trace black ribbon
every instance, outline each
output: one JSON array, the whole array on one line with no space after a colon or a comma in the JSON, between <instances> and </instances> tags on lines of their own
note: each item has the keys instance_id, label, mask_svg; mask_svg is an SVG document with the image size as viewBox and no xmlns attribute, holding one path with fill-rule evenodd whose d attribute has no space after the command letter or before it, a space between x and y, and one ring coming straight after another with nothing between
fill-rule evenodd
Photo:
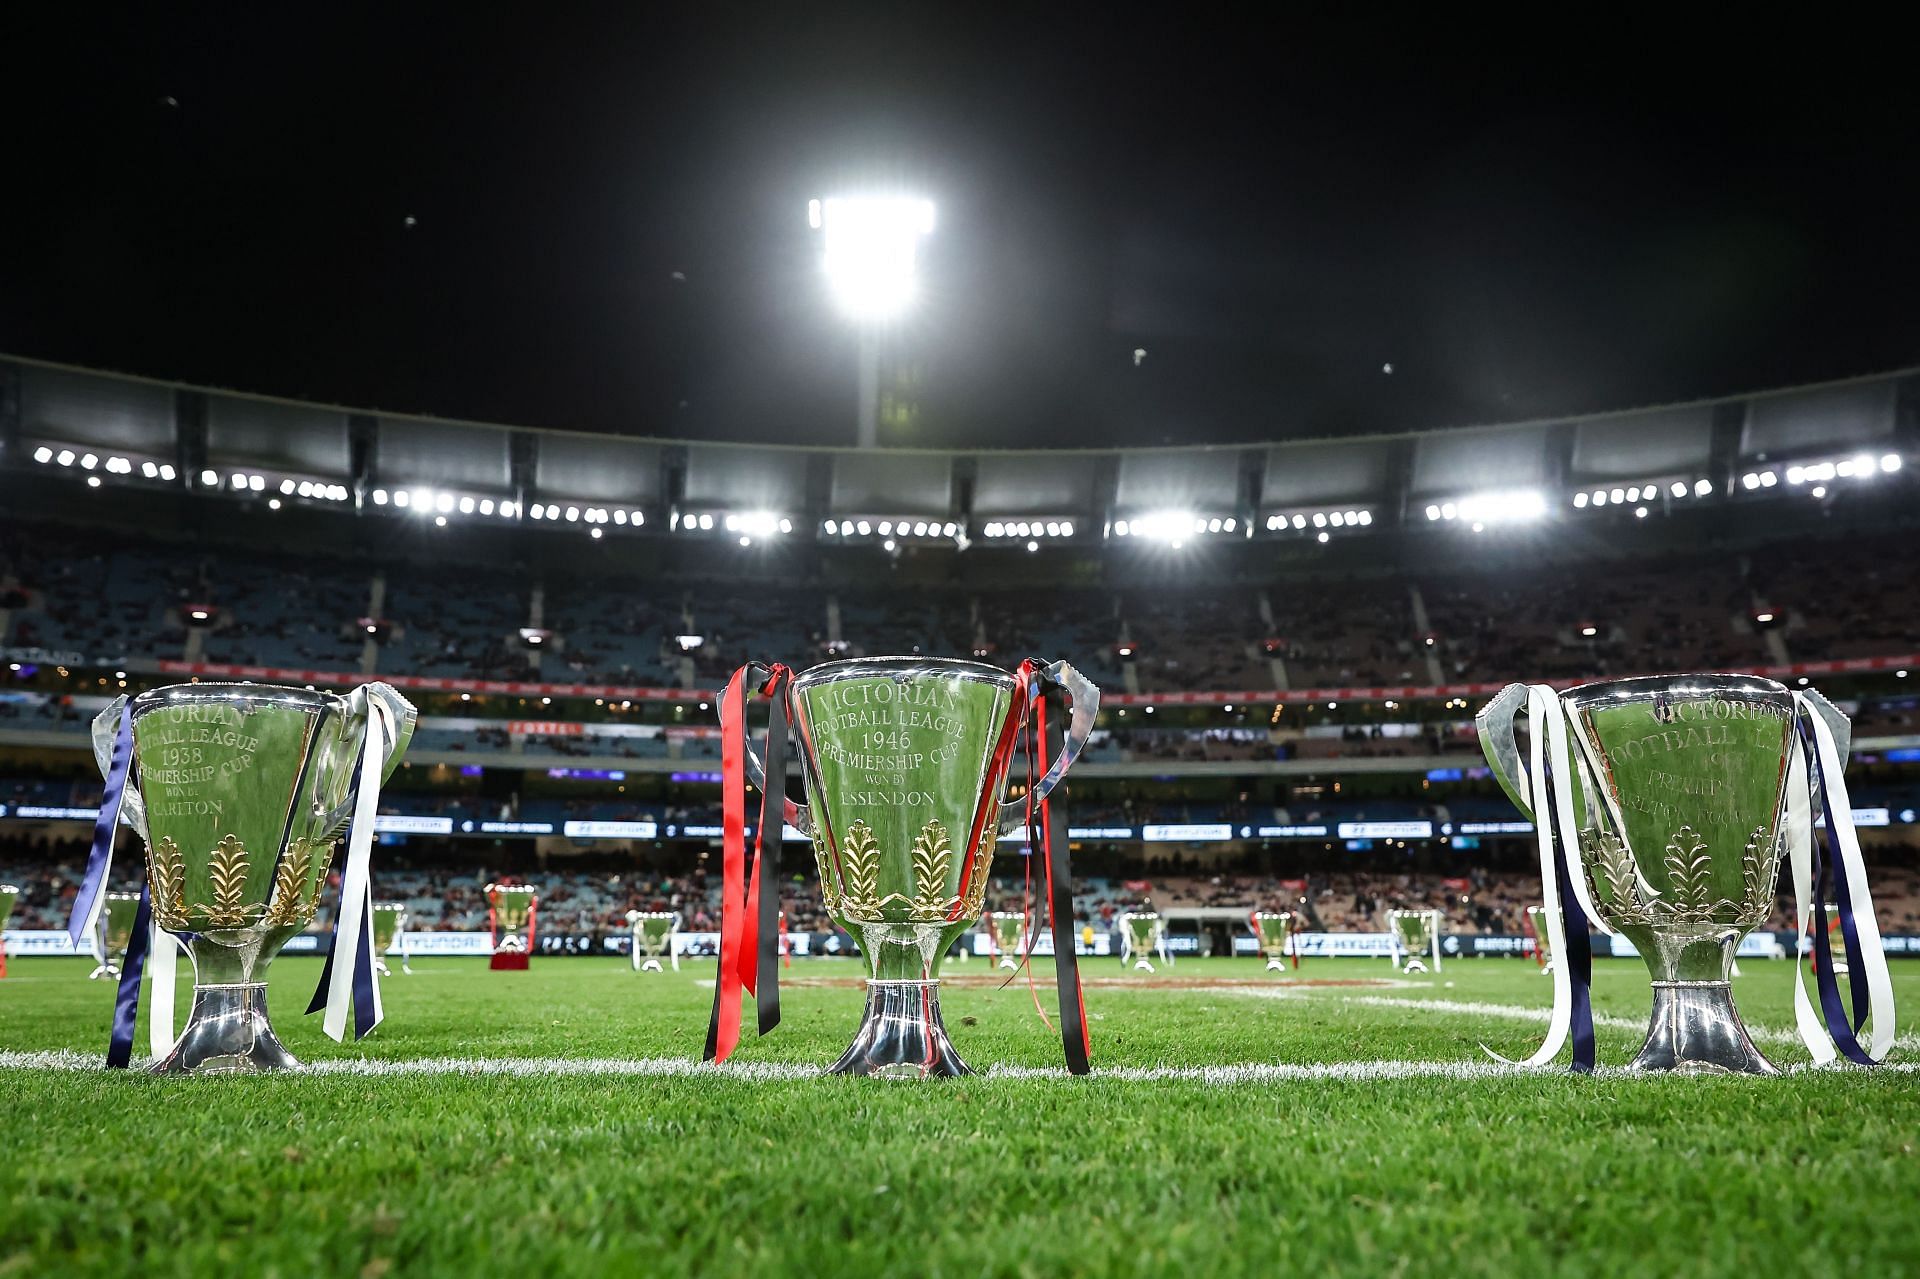
<instances>
[{"instance_id":1,"label":"black ribbon","mask_svg":"<svg viewBox=\"0 0 1920 1279\"><path fill-rule=\"evenodd\" d=\"M1566 954L1555 961L1567 963L1572 998L1571 1013L1572 1072L1593 1074L1596 1060L1595 1034L1591 1003L1592 959L1590 925L1572 881L1565 847L1559 836L1559 828L1550 811L1536 815L1536 820L1546 823L1553 846ZM1550 751L1543 753L1546 793L1553 797L1553 766ZM1536 731L1544 732L1546 727L1540 726Z\"/></svg>"},{"instance_id":2,"label":"black ribbon","mask_svg":"<svg viewBox=\"0 0 1920 1279\"><path fill-rule=\"evenodd\" d=\"M1041 849L1046 860L1049 895L1049 914L1053 937L1062 1041L1068 1070L1075 1075L1089 1074L1090 1066L1083 999L1078 969L1068 815L1063 789L1057 784L1053 792L1030 812L1029 847ZM1035 698L1046 706L1043 765L1061 758L1071 711L1065 690L1041 677L1035 680Z\"/></svg>"},{"instance_id":3,"label":"black ribbon","mask_svg":"<svg viewBox=\"0 0 1920 1279\"><path fill-rule=\"evenodd\" d=\"M765 769L760 822L756 833L754 874L760 883L755 992L759 1034L766 1035L780 1022L779 967L778 959L782 852L790 710L790 696L784 670L771 673L763 690L769 693L772 703L763 759Z\"/></svg>"}]
</instances>

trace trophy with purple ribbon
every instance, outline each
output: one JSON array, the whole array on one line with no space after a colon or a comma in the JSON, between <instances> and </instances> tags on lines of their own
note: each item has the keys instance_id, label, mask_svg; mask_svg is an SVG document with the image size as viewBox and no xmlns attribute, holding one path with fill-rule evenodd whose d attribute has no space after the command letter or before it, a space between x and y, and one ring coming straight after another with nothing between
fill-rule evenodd
<instances>
[{"instance_id":1,"label":"trophy with purple ribbon","mask_svg":"<svg viewBox=\"0 0 1920 1279\"><path fill-rule=\"evenodd\" d=\"M146 842L146 890L130 926L109 1065L126 1065L148 936L147 915L184 946L194 966L196 984L188 1025L154 1068L155 1073L222 1073L286 1068L298 1064L278 1040L268 1019L266 969L285 942L313 920L341 832L351 829L336 929L326 977L310 1011L326 1010L326 1033L339 1040L351 1011L357 1038L381 1018L373 968L368 861L379 788L406 748L415 720L414 708L388 685L369 684L344 697L301 689L249 684L188 684L115 699L94 721L94 750L108 782L89 866L69 930L76 941L123 905L104 892L116 823L130 825ZM155 1009L157 1041L172 1011Z\"/></svg>"},{"instance_id":2,"label":"trophy with purple ribbon","mask_svg":"<svg viewBox=\"0 0 1920 1279\"><path fill-rule=\"evenodd\" d=\"M385 976L392 976L385 957L396 952L400 954L403 972L411 972L405 947L405 924L408 914L407 906L402 902L383 901L373 905L373 947L376 971Z\"/></svg>"},{"instance_id":3,"label":"trophy with purple ribbon","mask_svg":"<svg viewBox=\"0 0 1920 1279\"><path fill-rule=\"evenodd\" d=\"M1440 941L1442 914L1438 909L1424 908L1420 909L1395 909L1388 912L1389 933L1397 967L1404 973L1425 973L1427 969L1426 957L1431 957L1434 972L1440 969Z\"/></svg>"},{"instance_id":4,"label":"trophy with purple ribbon","mask_svg":"<svg viewBox=\"0 0 1920 1279\"><path fill-rule=\"evenodd\" d=\"M1834 1014L1843 1007L1828 964L1819 965L1826 1029L1800 989L1800 1029L1817 1061L1840 1054L1863 1064L1883 1054L1893 1035L1893 1001L1842 775L1851 728L1839 712L1813 692L1796 693L1771 680L1741 675L1699 674L1606 681L1557 692L1545 686L1510 685L1477 716L1483 748L1505 790L1536 824L1548 909L1543 913L1557 1001L1547 1043L1533 1061L1549 1060L1570 1034L1578 1070L1592 1067L1592 1037L1582 991L1589 980L1588 921L1627 940L1645 960L1652 976L1653 1010L1646 1040L1630 1070L1772 1074L1777 1071L1754 1046L1733 1003L1730 975L1737 946L1772 913L1782 859L1789 854L1803 924L1817 923L1816 958L1824 935L1826 881L1830 875L1850 959L1865 968L1852 990L1857 1020ZM1514 728L1522 709L1527 713L1529 762L1523 764ZM1864 1046L1854 1033L1871 1012L1873 1036Z\"/></svg>"}]
</instances>

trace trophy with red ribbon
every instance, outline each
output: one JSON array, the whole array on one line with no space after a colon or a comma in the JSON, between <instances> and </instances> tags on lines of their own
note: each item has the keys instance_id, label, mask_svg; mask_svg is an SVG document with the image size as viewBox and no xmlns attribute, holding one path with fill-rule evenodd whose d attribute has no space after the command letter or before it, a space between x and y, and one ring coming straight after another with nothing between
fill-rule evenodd
<instances>
[{"instance_id":1,"label":"trophy with red ribbon","mask_svg":"<svg viewBox=\"0 0 1920 1279\"><path fill-rule=\"evenodd\" d=\"M1551 975L1555 958L1551 940L1551 928L1547 919L1548 911L1545 906L1529 906L1526 910L1527 927L1534 944L1534 953L1541 974Z\"/></svg>"},{"instance_id":2,"label":"trophy with red ribbon","mask_svg":"<svg viewBox=\"0 0 1920 1279\"><path fill-rule=\"evenodd\" d=\"M493 947L490 969L524 971L528 968L536 928L537 893L530 885L488 883L485 890L489 908L489 926Z\"/></svg>"},{"instance_id":3,"label":"trophy with red ribbon","mask_svg":"<svg viewBox=\"0 0 1920 1279\"><path fill-rule=\"evenodd\" d=\"M18 886L10 884L0 884L0 930L4 929L5 922L10 915L19 894ZM3 933L0 933L0 977L6 976L6 954Z\"/></svg>"},{"instance_id":4,"label":"trophy with red ribbon","mask_svg":"<svg viewBox=\"0 0 1920 1279\"><path fill-rule=\"evenodd\" d=\"M1394 964L1403 973L1424 973L1428 971L1426 958L1431 957L1433 971L1438 972L1441 966L1440 943L1442 916L1440 910L1429 908L1415 909L1395 909L1387 912Z\"/></svg>"},{"instance_id":5,"label":"trophy with red ribbon","mask_svg":"<svg viewBox=\"0 0 1920 1279\"><path fill-rule=\"evenodd\" d=\"M1291 947L1296 922L1293 913L1258 910L1249 915L1256 941L1267 960L1267 971L1284 970L1290 951L1294 968L1298 967L1297 949Z\"/></svg>"},{"instance_id":6,"label":"trophy with red ribbon","mask_svg":"<svg viewBox=\"0 0 1920 1279\"><path fill-rule=\"evenodd\" d=\"M1067 830L1063 801L1049 798L1092 732L1099 692L1068 665L1027 662L1014 672L958 659L883 658L831 662L795 676L784 667L750 666L737 671L722 694L724 878L720 971L705 1057L724 1061L738 1043L741 992L754 992L763 1035L779 1020L775 939L781 829L789 823L811 842L827 911L858 944L869 972L866 1014L851 1046L829 1072L915 1078L971 1073L947 1039L939 1004L940 965L955 940L979 921L997 841L1024 829L1047 877L1063 1033L1070 1071L1087 1070L1084 1014L1077 971ZM746 705L750 693L772 702L764 768L747 744ZM750 771L763 790L750 879L746 865L745 774ZM786 799L784 781L789 739L796 741L807 804ZM1025 746L1028 784L1017 803L1005 799L1020 747Z\"/></svg>"}]
</instances>

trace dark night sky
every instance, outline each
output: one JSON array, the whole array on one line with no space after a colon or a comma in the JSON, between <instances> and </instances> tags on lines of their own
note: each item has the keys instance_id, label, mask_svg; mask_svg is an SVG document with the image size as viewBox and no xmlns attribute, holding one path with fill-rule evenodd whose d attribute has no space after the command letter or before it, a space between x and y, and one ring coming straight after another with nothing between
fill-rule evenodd
<instances>
[{"instance_id":1,"label":"dark night sky","mask_svg":"<svg viewBox=\"0 0 1920 1279\"><path fill-rule=\"evenodd\" d=\"M1614 408L1920 364L1917 118L1895 43L1863 32L1676 31L1670 18L1611 13L1600 30L1539 10L1529 27L1289 11L1179 28L1169 7L985 20L976 6L894 5L860 14L811 3L753 12L739 6L450 6L380 12L314 4L126 17L0 17L7 141L0 149L0 350L276 394L530 424L705 438L838 442L851 437L853 343L823 295L804 213L808 196L882 182L919 187L939 203L923 302L895 343L926 363L926 421L909 443L974 445L1190 442L1419 427Z\"/></svg>"}]
</instances>

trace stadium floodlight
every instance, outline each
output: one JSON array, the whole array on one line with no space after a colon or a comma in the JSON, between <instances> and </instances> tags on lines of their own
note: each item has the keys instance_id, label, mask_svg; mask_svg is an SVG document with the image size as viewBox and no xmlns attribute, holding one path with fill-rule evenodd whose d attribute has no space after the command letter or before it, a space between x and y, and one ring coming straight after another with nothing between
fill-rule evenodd
<instances>
[{"instance_id":1,"label":"stadium floodlight","mask_svg":"<svg viewBox=\"0 0 1920 1279\"><path fill-rule=\"evenodd\" d=\"M1881 457L1879 461L1880 470L1884 473L1892 474L1899 471L1903 464L1903 460L1899 454L1889 453Z\"/></svg>"},{"instance_id":2,"label":"stadium floodlight","mask_svg":"<svg viewBox=\"0 0 1920 1279\"><path fill-rule=\"evenodd\" d=\"M1686 484L1680 481L1674 481L1670 487L1670 494L1675 498L1686 498L1688 491Z\"/></svg>"},{"instance_id":3,"label":"stadium floodlight","mask_svg":"<svg viewBox=\"0 0 1920 1279\"><path fill-rule=\"evenodd\" d=\"M1575 494L1573 498L1573 505L1578 509L1584 509L1588 504L1588 494L1583 491Z\"/></svg>"},{"instance_id":4,"label":"stadium floodlight","mask_svg":"<svg viewBox=\"0 0 1920 1279\"><path fill-rule=\"evenodd\" d=\"M917 289L916 260L920 240L933 231L935 210L930 200L900 196L840 196L809 202L809 223L824 234L823 268L837 303L851 318L863 323L884 321L900 314L913 300Z\"/></svg>"},{"instance_id":5,"label":"stadium floodlight","mask_svg":"<svg viewBox=\"0 0 1920 1279\"><path fill-rule=\"evenodd\" d=\"M35 449L33 456L37 463L45 464L52 460L54 453L52 449L43 445Z\"/></svg>"},{"instance_id":6,"label":"stadium floodlight","mask_svg":"<svg viewBox=\"0 0 1920 1279\"><path fill-rule=\"evenodd\" d=\"M1695 483L1693 491L1696 497L1703 497L1711 495L1714 491L1714 486L1711 480L1701 479Z\"/></svg>"}]
</instances>

